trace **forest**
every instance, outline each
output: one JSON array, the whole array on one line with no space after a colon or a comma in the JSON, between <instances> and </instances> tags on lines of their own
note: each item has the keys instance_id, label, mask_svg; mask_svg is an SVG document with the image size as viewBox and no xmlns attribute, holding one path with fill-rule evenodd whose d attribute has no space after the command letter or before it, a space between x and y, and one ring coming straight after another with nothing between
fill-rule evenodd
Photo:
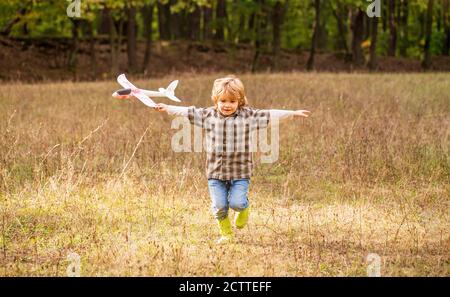
<instances>
[{"instance_id":1,"label":"forest","mask_svg":"<svg viewBox=\"0 0 450 297\"><path fill-rule=\"evenodd\" d=\"M12 40L20 41L26 45L32 42L48 43L55 40L64 46L66 57L62 63L67 70L76 71L77 58L82 51L89 57L90 71L95 74L98 66L99 45L106 49L109 75L117 75L122 69L132 73L145 73L152 61L154 43L194 42L201 51L203 44L213 44L215 51L232 51L244 47L252 50L247 62L252 73L257 71L263 55L267 55L270 69L276 71L283 52L308 54L305 70L315 70L315 58L318 53L333 53L340 59L359 69L377 70L379 57L396 57L420 60L422 70L432 69L432 57L449 55L450 41L449 0L297 0L147 0L143 1L105 0L42 1L34 0L8 0L0 2L0 42L6 44ZM124 59L125 69L121 65L120 51L125 51Z\"/></svg>"}]
</instances>

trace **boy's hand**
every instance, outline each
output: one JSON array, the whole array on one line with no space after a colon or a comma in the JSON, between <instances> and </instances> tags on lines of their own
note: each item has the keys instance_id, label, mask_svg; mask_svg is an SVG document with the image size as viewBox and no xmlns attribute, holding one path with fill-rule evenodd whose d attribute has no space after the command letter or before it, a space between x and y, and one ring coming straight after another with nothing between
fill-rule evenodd
<instances>
[{"instance_id":1,"label":"boy's hand","mask_svg":"<svg viewBox=\"0 0 450 297\"><path fill-rule=\"evenodd\" d=\"M165 112L167 111L167 105L162 103L157 103L155 109L156 111Z\"/></svg>"},{"instance_id":2,"label":"boy's hand","mask_svg":"<svg viewBox=\"0 0 450 297\"><path fill-rule=\"evenodd\" d=\"M297 110L294 112L294 116L298 116L297 117L299 116L307 118L311 113L310 111L306 110Z\"/></svg>"}]
</instances>

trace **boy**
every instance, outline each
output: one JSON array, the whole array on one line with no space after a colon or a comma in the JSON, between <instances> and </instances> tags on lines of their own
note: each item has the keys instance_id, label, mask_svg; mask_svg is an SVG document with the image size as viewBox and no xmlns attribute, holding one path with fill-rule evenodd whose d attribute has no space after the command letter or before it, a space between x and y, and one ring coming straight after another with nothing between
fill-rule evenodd
<instances>
[{"instance_id":1,"label":"boy","mask_svg":"<svg viewBox=\"0 0 450 297\"><path fill-rule=\"evenodd\" d=\"M248 102L245 93L243 82L234 76L229 76L215 80L212 91L212 99L214 107L205 108L185 107L157 104L156 110L170 114L188 117L191 123L200 127L206 131L207 155L207 164L206 173L208 180L208 186L212 203L212 212L218 223L220 234L219 243L226 243L233 240L233 233L228 214L229 207L236 212L235 223L236 228L240 229L244 227L248 220L249 212L248 189L253 166L251 143L253 131L267 127L270 120L276 119L281 120L295 116L308 117L310 112L306 110L291 111L287 110L260 110L247 107Z\"/></svg>"}]
</instances>

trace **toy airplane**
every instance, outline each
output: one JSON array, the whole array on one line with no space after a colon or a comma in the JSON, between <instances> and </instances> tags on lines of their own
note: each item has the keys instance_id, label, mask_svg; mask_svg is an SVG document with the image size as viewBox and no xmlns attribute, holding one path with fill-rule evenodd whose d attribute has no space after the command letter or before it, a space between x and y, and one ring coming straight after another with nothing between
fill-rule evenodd
<instances>
[{"instance_id":1,"label":"toy airplane","mask_svg":"<svg viewBox=\"0 0 450 297\"><path fill-rule=\"evenodd\" d=\"M159 88L158 91L144 90L138 88L128 81L124 73L118 76L117 80L120 85L124 87L124 89L117 90L111 95L115 98L122 99L127 99L131 96L135 96L137 98L143 103L148 106L154 108L157 104L149 97L166 97L173 101L180 102L182 101L174 95L174 91L178 84L178 80L171 82L167 88Z\"/></svg>"}]
</instances>

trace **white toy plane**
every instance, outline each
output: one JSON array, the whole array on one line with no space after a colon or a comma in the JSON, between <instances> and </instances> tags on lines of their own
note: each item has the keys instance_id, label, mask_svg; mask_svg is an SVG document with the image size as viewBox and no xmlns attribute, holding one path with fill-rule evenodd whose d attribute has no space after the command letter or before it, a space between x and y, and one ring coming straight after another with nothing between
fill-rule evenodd
<instances>
[{"instance_id":1,"label":"white toy plane","mask_svg":"<svg viewBox=\"0 0 450 297\"><path fill-rule=\"evenodd\" d=\"M120 85L124 87L124 89L117 90L111 95L115 98L122 99L127 99L132 96L134 96L147 106L154 108L157 104L149 97L166 97L173 101L182 102L174 95L174 91L178 84L178 80L171 82L167 88L159 88L158 91L144 90L138 88L128 81L124 73L118 76L117 80Z\"/></svg>"}]
</instances>

